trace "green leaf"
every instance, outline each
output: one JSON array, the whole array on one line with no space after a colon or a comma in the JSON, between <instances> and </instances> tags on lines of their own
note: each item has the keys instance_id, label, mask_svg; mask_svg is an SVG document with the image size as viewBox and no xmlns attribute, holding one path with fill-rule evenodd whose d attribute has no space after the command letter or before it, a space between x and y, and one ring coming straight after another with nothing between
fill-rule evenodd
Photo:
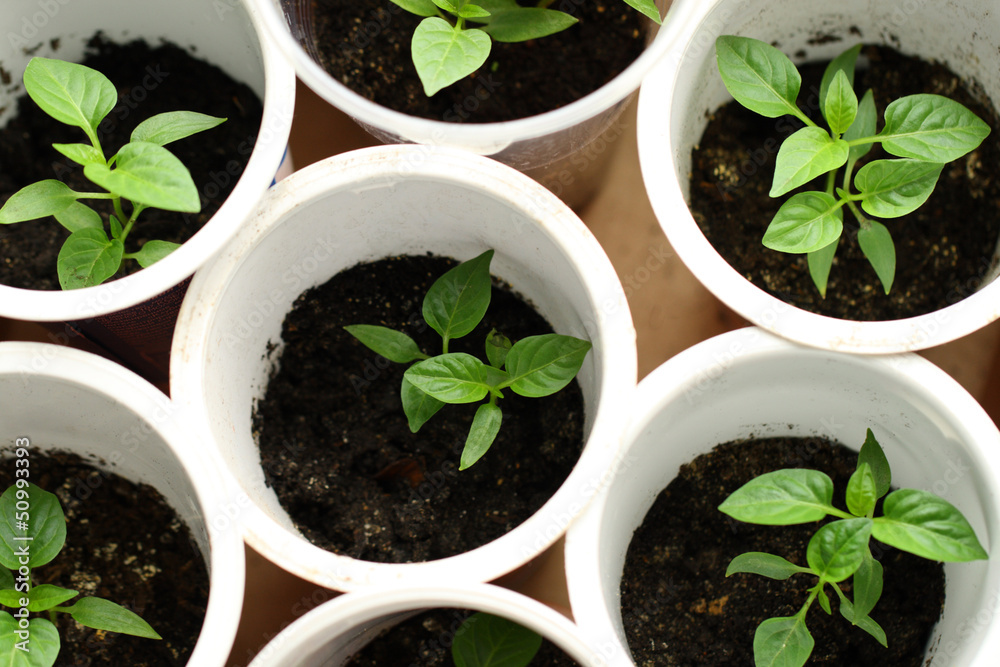
<instances>
[{"instance_id":1,"label":"green leaf","mask_svg":"<svg viewBox=\"0 0 1000 667\"><path fill-rule=\"evenodd\" d=\"M5 567L0 567L0 590L14 588L15 584L13 575L10 570Z\"/></svg>"},{"instance_id":2,"label":"green leaf","mask_svg":"<svg viewBox=\"0 0 1000 667\"><path fill-rule=\"evenodd\" d=\"M936 495L917 489L902 489L887 495L883 506L884 516L876 519L872 535L882 542L927 559L946 562L964 562L988 558L967 520L954 506Z\"/></svg>"},{"instance_id":3,"label":"green leaf","mask_svg":"<svg viewBox=\"0 0 1000 667\"><path fill-rule=\"evenodd\" d=\"M865 549L864 557L861 564L853 576L853 588L854 598L852 609L855 616L867 616L874 608L881 596L883 588L883 566L873 558L869 549Z\"/></svg>"},{"instance_id":4,"label":"green leaf","mask_svg":"<svg viewBox=\"0 0 1000 667\"><path fill-rule=\"evenodd\" d=\"M17 620L9 613L0 610L0 663L5 667L50 667L54 665L60 649L60 641L57 629L49 620L40 618L29 619L27 631L29 642L23 645L24 637L16 633L20 630ZM18 643L25 649L19 648Z\"/></svg>"},{"instance_id":5,"label":"green leaf","mask_svg":"<svg viewBox=\"0 0 1000 667\"><path fill-rule=\"evenodd\" d=\"M878 160L870 162L860 169L855 178L855 186L865 198L861 202L862 209L871 215L886 218L895 218L909 214L921 206L932 194L944 164L908 159Z\"/></svg>"},{"instance_id":6,"label":"green leaf","mask_svg":"<svg viewBox=\"0 0 1000 667\"><path fill-rule=\"evenodd\" d=\"M804 192L793 195L781 206L766 231L762 240L764 246L774 250L791 253L809 253L821 249L838 240L843 230L843 204L825 192Z\"/></svg>"},{"instance_id":7,"label":"green leaf","mask_svg":"<svg viewBox=\"0 0 1000 667\"><path fill-rule=\"evenodd\" d=\"M53 148L69 159L76 163L84 166L88 164L106 164L105 158L102 152L97 148L89 144L76 143L74 144L52 144Z\"/></svg>"},{"instance_id":8,"label":"green leaf","mask_svg":"<svg viewBox=\"0 0 1000 667\"><path fill-rule=\"evenodd\" d=\"M885 150L894 156L944 163L957 159L980 145L990 131L989 126L961 104L942 96L930 94L918 94L900 98L889 104L885 112L885 125L879 137Z\"/></svg>"},{"instance_id":9,"label":"green leaf","mask_svg":"<svg viewBox=\"0 0 1000 667\"><path fill-rule=\"evenodd\" d=\"M490 16L490 13L478 5L472 4L464 4L458 11L456 16L467 19L477 19Z\"/></svg>"},{"instance_id":10,"label":"green leaf","mask_svg":"<svg viewBox=\"0 0 1000 667\"><path fill-rule=\"evenodd\" d=\"M716 41L716 53L719 70L727 90L741 105L765 117L776 118L788 114L796 115L800 113L795 103L801 86L801 78L793 63L783 54L774 47L755 39L735 36L721 36Z\"/></svg>"},{"instance_id":11,"label":"green leaf","mask_svg":"<svg viewBox=\"0 0 1000 667\"><path fill-rule=\"evenodd\" d=\"M11 196L0 210L0 224L9 224L36 219L60 213L72 205L78 198L78 194L60 181L52 179L47 179L26 186Z\"/></svg>"},{"instance_id":12,"label":"green leaf","mask_svg":"<svg viewBox=\"0 0 1000 667\"><path fill-rule=\"evenodd\" d=\"M446 404L418 389L404 376L401 386L401 399L404 412L407 417L410 430L414 433L418 432L421 426L425 423Z\"/></svg>"},{"instance_id":13,"label":"green leaf","mask_svg":"<svg viewBox=\"0 0 1000 667\"><path fill-rule=\"evenodd\" d=\"M839 243L839 239L824 247L807 254L807 262L811 278L819 291L821 296L825 298L828 284L828 280L832 265Z\"/></svg>"},{"instance_id":14,"label":"green leaf","mask_svg":"<svg viewBox=\"0 0 1000 667\"><path fill-rule=\"evenodd\" d=\"M438 14L437 7L432 0L389 0L392 2L407 11L418 16L425 17L435 16Z\"/></svg>"},{"instance_id":15,"label":"green leaf","mask_svg":"<svg viewBox=\"0 0 1000 667\"><path fill-rule=\"evenodd\" d=\"M504 43L519 42L541 38L565 30L579 21L575 17L561 11L532 7L518 7L517 9L495 13L482 29L495 41Z\"/></svg>"},{"instance_id":16,"label":"green leaf","mask_svg":"<svg viewBox=\"0 0 1000 667\"><path fill-rule=\"evenodd\" d=\"M541 646L543 637L529 629L503 618L480 612L472 615L465 621L456 634L452 646L452 657L456 667L524 667L529 664Z\"/></svg>"},{"instance_id":17,"label":"green leaf","mask_svg":"<svg viewBox=\"0 0 1000 667\"><path fill-rule=\"evenodd\" d=\"M83 65L58 60L35 57L30 60L24 72L25 90L41 109L60 122L81 128L95 144L97 127L118 101L117 89L103 74Z\"/></svg>"},{"instance_id":18,"label":"green leaf","mask_svg":"<svg viewBox=\"0 0 1000 667\"><path fill-rule=\"evenodd\" d=\"M827 475L819 471L803 469L787 469L763 474L751 480L735 491L719 506L719 510L740 521L769 525L787 525L817 521L826 516L832 503L833 483Z\"/></svg>"},{"instance_id":19,"label":"green leaf","mask_svg":"<svg viewBox=\"0 0 1000 667\"><path fill-rule=\"evenodd\" d=\"M569 336L554 334L546 334L524 338L513 345L507 355L505 362L506 369L510 376L508 384L515 393L529 397L541 397L550 395L564 388L578 373L588 352L592 347L590 342Z\"/></svg>"},{"instance_id":20,"label":"green leaf","mask_svg":"<svg viewBox=\"0 0 1000 667\"><path fill-rule=\"evenodd\" d=\"M0 564L13 571L24 565L20 560L24 555L24 550L28 552L28 567L33 568L47 564L57 555L64 545L66 534L66 522L58 497L30 483L26 488L9 487L0 497ZM28 510L18 509L17 502L27 502Z\"/></svg>"},{"instance_id":21,"label":"green leaf","mask_svg":"<svg viewBox=\"0 0 1000 667\"><path fill-rule=\"evenodd\" d=\"M844 618L869 634L877 640L882 646L887 647L887 639L884 630L870 616L858 614L851 602L842 597L840 608L841 613Z\"/></svg>"},{"instance_id":22,"label":"green leaf","mask_svg":"<svg viewBox=\"0 0 1000 667\"><path fill-rule=\"evenodd\" d=\"M879 498L888 493L891 485L891 470L883 449L878 442L870 428L867 428L866 439L859 452L858 465L866 463L871 467L876 483L876 491Z\"/></svg>"},{"instance_id":23,"label":"green leaf","mask_svg":"<svg viewBox=\"0 0 1000 667\"><path fill-rule=\"evenodd\" d=\"M14 589L13 578L9 588L0 589L0 605L16 609L23 607L21 603L22 601L27 599L27 595Z\"/></svg>"},{"instance_id":24,"label":"green leaf","mask_svg":"<svg viewBox=\"0 0 1000 667\"><path fill-rule=\"evenodd\" d=\"M656 6L653 0L624 0L624 2L638 11L659 25L661 24L661 19L658 8Z\"/></svg>"},{"instance_id":25,"label":"green leaf","mask_svg":"<svg viewBox=\"0 0 1000 667\"><path fill-rule=\"evenodd\" d=\"M84 175L93 182L109 191L134 202L166 210L184 212L199 212L201 206L197 189L187 168L168 150L150 142L133 142L124 146L118 153L114 170L105 165L90 164L84 168Z\"/></svg>"},{"instance_id":26,"label":"green leaf","mask_svg":"<svg viewBox=\"0 0 1000 667\"><path fill-rule=\"evenodd\" d=\"M817 594L817 600L820 604L821 608L829 615L833 614L832 613L832 609L830 601L828 595L825 590L825 587L821 586Z\"/></svg>"},{"instance_id":27,"label":"green leaf","mask_svg":"<svg viewBox=\"0 0 1000 667\"><path fill-rule=\"evenodd\" d=\"M416 342L410 336L382 325L346 325L344 329L371 350L391 361L397 363L405 363L428 358L419 348Z\"/></svg>"},{"instance_id":28,"label":"green leaf","mask_svg":"<svg viewBox=\"0 0 1000 667\"><path fill-rule=\"evenodd\" d=\"M456 404L475 402L484 399L489 392L486 365L471 355L463 353L450 353L437 356L417 363L407 369L404 376L414 387L445 403Z\"/></svg>"},{"instance_id":29,"label":"green leaf","mask_svg":"<svg viewBox=\"0 0 1000 667\"><path fill-rule=\"evenodd\" d=\"M755 665L759 667L802 667L808 659L814 647L814 640L806 627L804 614L790 617L778 617L765 620L756 628L753 645Z\"/></svg>"},{"instance_id":30,"label":"green leaf","mask_svg":"<svg viewBox=\"0 0 1000 667\"><path fill-rule=\"evenodd\" d=\"M491 49L491 39L487 33L479 29L461 29L438 17L430 17L424 19L415 29L411 44L412 58L426 95L430 97L443 88L473 73L486 61Z\"/></svg>"},{"instance_id":31,"label":"green leaf","mask_svg":"<svg viewBox=\"0 0 1000 667\"><path fill-rule=\"evenodd\" d=\"M109 239L103 230L87 228L77 231L71 234L64 243L57 257L57 269L60 285L64 290L84 288L100 284L115 274L120 266L125 248L119 239Z\"/></svg>"},{"instance_id":32,"label":"green leaf","mask_svg":"<svg viewBox=\"0 0 1000 667\"><path fill-rule=\"evenodd\" d=\"M870 466L866 463L861 463L849 479L846 494L846 503L849 511L857 517L867 517L874 509L878 496L876 490L876 482Z\"/></svg>"},{"instance_id":33,"label":"green leaf","mask_svg":"<svg viewBox=\"0 0 1000 667\"><path fill-rule=\"evenodd\" d=\"M112 214L109 217L109 225L111 229L111 238L120 240L123 234L123 228L121 223L116 216Z\"/></svg>"},{"instance_id":34,"label":"green leaf","mask_svg":"<svg viewBox=\"0 0 1000 667\"><path fill-rule=\"evenodd\" d=\"M62 609L80 624L91 628L122 633L152 639L162 639L148 623L135 613L115 603L101 598L89 597L80 600L71 606Z\"/></svg>"},{"instance_id":35,"label":"green leaf","mask_svg":"<svg viewBox=\"0 0 1000 667\"><path fill-rule=\"evenodd\" d=\"M458 6L464 0L432 0L433 3L439 8L447 12L454 14L458 13Z\"/></svg>"},{"instance_id":36,"label":"green leaf","mask_svg":"<svg viewBox=\"0 0 1000 667\"><path fill-rule=\"evenodd\" d=\"M511 340L494 328L489 333L486 338L485 349L488 360L493 367L498 369L503 367L508 353L512 346Z\"/></svg>"},{"instance_id":37,"label":"green leaf","mask_svg":"<svg viewBox=\"0 0 1000 667\"><path fill-rule=\"evenodd\" d=\"M824 116L831 129L835 134L840 135L847 131L851 126L856 118L859 104L858 99L852 88L852 84L843 71L838 70L830 86L823 109Z\"/></svg>"},{"instance_id":38,"label":"green leaf","mask_svg":"<svg viewBox=\"0 0 1000 667\"><path fill-rule=\"evenodd\" d=\"M872 91L868 90L859 103L857 113L854 122L847 131L843 134L842 139L848 142L875 136L877 131L877 112ZM862 144L854 145L849 148L848 171L852 171L854 164L870 150L873 145L872 141Z\"/></svg>"},{"instance_id":39,"label":"green leaf","mask_svg":"<svg viewBox=\"0 0 1000 667\"><path fill-rule=\"evenodd\" d=\"M859 246L875 270L882 284L885 294L889 293L893 282L896 263L894 244L889 231L885 225L873 220L869 220L867 226L862 226L858 233Z\"/></svg>"},{"instance_id":40,"label":"green leaf","mask_svg":"<svg viewBox=\"0 0 1000 667\"><path fill-rule=\"evenodd\" d=\"M846 142L840 139L833 139L825 130L815 127L803 127L790 136L781 144L776 158L775 173L769 196L776 197L786 194L792 190L811 181L817 177L844 165L848 159L849 148Z\"/></svg>"},{"instance_id":41,"label":"green leaf","mask_svg":"<svg viewBox=\"0 0 1000 667\"><path fill-rule=\"evenodd\" d=\"M478 461L488 450L494 441L501 425L502 417L502 410L492 403L486 403L479 406L475 414L461 457L459 469L463 471Z\"/></svg>"},{"instance_id":42,"label":"green leaf","mask_svg":"<svg viewBox=\"0 0 1000 667\"><path fill-rule=\"evenodd\" d=\"M34 612L39 612L48 610L61 604L77 596L79 592L53 585L47 584L32 587L30 591L30 602L28 606L29 611Z\"/></svg>"},{"instance_id":43,"label":"green leaf","mask_svg":"<svg viewBox=\"0 0 1000 667\"><path fill-rule=\"evenodd\" d=\"M812 572L807 568L798 566L779 556L762 552L748 552L736 556L730 563L726 572L726 577L739 573L745 573L756 574L776 580L785 580L795 574Z\"/></svg>"},{"instance_id":44,"label":"green leaf","mask_svg":"<svg viewBox=\"0 0 1000 667\"><path fill-rule=\"evenodd\" d=\"M133 131L130 138L131 142L147 142L162 146L167 144L215 127L226 121L227 119L189 111L175 111L157 114L141 122Z\"/></svg>"},{"instance_id":45,"label":"green leaf","mask_svg":"<svg viewBox=\"0 0 1000 667\"><path fill-rule=\"evenodd\" d=\"M821 79L819 100L821 109L826 109L830 89L838 73L843 73L847 80L847 85L853 90L855 78L856 61L863 44L858 44L843 52L831 61L827 66Z\"/></svg>"},{"instance_id":46,"label":"green leaf","mask_svg":"<svg viewBox=\"0 0 1000 667\"><path fill-rule=\"evenodd\" d=\"M429 289L423 301L422 314L425 321L446 341L467 335L480 323L489 306L491 295L491 285L489 268L494 252L489 250L474 258L466 261L451 269L436 280Z\"/></svg>"},{"instance_id":47,"label":"green leaf","mask_svg":"<svg viewBox=\"0 0 1000 667\"><path fill-rule=\"evenodd\" d=\"M145 243L139 251L130 255L130 258L136 260L144 269L166 257L177 249L181 247L181 244L174 243L160 240L150 240Z\"/></svg>"},{"instance_id":48,"label":"green leaf","mask_svg":"<svg viewBox=\"0 0 1000 667\"><path fill-rule=\"evenodd\" d=\"M77 200L67 208L60 212L55 214L56 220L65 228L72 233L84 229L92 229L103 230L103 222L100 215L90 207Z\"/></svg>"},{"instance_id":49,"label":"green leaf","mask_svg":"<svg viewBox=\"0 0 1000 667\"><path fill-rule=\"evenodd\" d=\"M873 520L866 518L854 518L835 521L822 526L812 537L807 548L807 561L812 569L823 579L830 582L841 582L856 572L865 556L872 531Z\"/></svg>"}]
</instances>

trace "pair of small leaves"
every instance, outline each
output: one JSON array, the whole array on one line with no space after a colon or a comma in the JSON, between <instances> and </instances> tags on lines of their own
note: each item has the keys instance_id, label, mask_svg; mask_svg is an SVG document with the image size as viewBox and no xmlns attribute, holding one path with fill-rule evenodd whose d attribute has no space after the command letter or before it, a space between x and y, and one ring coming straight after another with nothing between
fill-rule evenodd
<instances>
[{"instance_id":1,"label":"pair of small leaves","mask_svg":"<svg viewBox=\"0 0 1000 667\"><path fill-rule=\"evenodd\" d=\"M504 618L480 612L471 615L463 622L455 636L452 646L452 656L455 667L527 667L541 646L542 638L538 633Z\"/></svg>"},{"instance_id":2,"label":"pair of small leaves","mask_svg":"<svg viewBox=\"0 0 1000 667\"><path fill-rule=\"evenodd\" d=\"M512 0L392 0L396 5L418 16L424 17L415 30L411 43L411 56L426 95L432 96L442 89L472 74L483 65L491 52L492 42L521 42L544 37L560 32L577 23L577 19L567 13L539 6L525 7ZM659 23L659 13L652 0L623 0L628 4ZM466 21L473 21L477 27L466 27ZM445 19L443 15L450 15L454 22Z\"/></svg>"},{"instance_id":3,"label":"pair of small leaves","mask_svg":"<svg viewBox=\"0 0 1000 667\"><path fill-rule=\"evenodd\" d=\"M858 217L863 238L858 241L888 294L895 273L895 252L891 236L884 226L863 216L853 207L856 200L867 214L890 219L908 214L924 203L933 191L944 164L974 150L990 132L989 127L964 106L943 96L923 94L907 96L893 102L886 108L884 129L876 134L877 114L870 91L859 101L853 90L854 68L861 46L852 47L833 60L825 70L820 89L820 108L830 128L830 133L815 125L796 105L802 81L793 63L773 46L748 38L724 36L717 39L717 61L723 81L734 98L744 106L769 118L792 114L807 124L783 142L777 156L771 197L780 197L824 174L843 168L851 175L856 162L878 141L889 154L905 159L877 161L865 166L853 181L860 194L837 191L797 193L782 205L763 237L765 247L784 252L809 254L810 275L824 296L829 273L843 227L843 205L848 204Z\"/></svg>"},{"instance_id":4,"label":"pair of small leaves","mask_svg":"<svg viewBox=\"0 0 1000 667\"><path fill-rule=\"evenodd\" d=\"M54 144L58 151L83 167L85 176L110 194L77 193L59 181L47 180L27 186L13 195L0 210L0 225L53 216L71 232L58 257L57 269L62 289L74 289L100 284L116 273L124 257L135 259L145 268L172 252L179 245L162 241L150 241L136 253L125 255L122 226L127 222L112 216L110 237L105 231L101 216L78 200L90 198L123 198L133 203L132 219L146 206L181 212L197 212L201 208L197 190L186 167L164 145L216 126L225 120L197 113L182 111L159 114L144 121L133 131L130 140L116 155L106 160L98 140L96 129L117 101L117 92L109 80L97 71L79 64L34 57L27 66L24 77L26 90L40 108L59 121L80 128L90 138L91 144Z\"/></svg>"}]
</instances>

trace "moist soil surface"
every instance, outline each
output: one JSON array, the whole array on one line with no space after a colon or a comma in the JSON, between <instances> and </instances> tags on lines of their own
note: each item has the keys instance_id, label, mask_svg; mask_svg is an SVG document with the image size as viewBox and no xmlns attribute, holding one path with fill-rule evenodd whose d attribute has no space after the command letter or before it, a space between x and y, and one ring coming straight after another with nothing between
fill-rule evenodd
<instances>
[{"instance_id":1,"label":"moist soil surface","mask_svg":"<svg viewBox=\"0 0 1000 667\"><path fill-rule=\"evenodd\" d=\"M158 113L181 110L194 111L229 119L221 125L166 146L189 168L201 198L201 212L193 214L147 209L140 215L126 243L126 252L136 251L151 238L182 244L195 234L221 206L241 176L252 151L262 116L262 103L247 85L235 82L225 72L172 44L150 45L141 40L122 44L112 43L98 34L90 42L82 63L105 74L118 89L119 101L97 130L105 155L110 156L127 143L134 128L142 121ZM54 150L51 144L86 142L82 130L57 122L45 113L26 94L17 98L17 114L0 132L0 205L25 185L56 177L80 192L102 191L83 176L83 169ZM59 290L56 268L58 252L69 233L53 217L42 220L0 226L0 284L40 290ZM140 270L136 261L126 260L116 278ZM84 200L107 218L110 207L101 208L99 200Z\"/></svg>"},{"instance_id":2,"label":"moist soil surface","mask_svg":"<svg viewBox=\"0 0 1000 667\"><path fill-rule=\"evenodd\" d=\"M735 556L752 550L773 553L804 567L807 543L818 527L817 523L794 526L759 526L739 522L718 511L717 506L741 485L761 474L783 468L810 468L825 472L834 480L834 505L845 509L844 490L857 461L857 453L819 438L770 438L725 444L683 466L674 481L659 495L629 545L621 587L622 612L629 645L638 667L669 666L745 667L753 664L752 646L755 629L766 618L795 615L805 601L816 577L798 574L783 582L745 573L724 577L728 565ZM808 612L807 625L816 642L809 664L845 666L874 665L919 667L924 664L924 651L944 603L944 577L942 565L872 541L872 554L884 567L884 592L871 616L885 631L890 643L888 649L840 616L835 595L828 590L834 609L830 617L815 602ZM849 579L841 585L848 597L852 597Z\"/></svg>"},{"instance_id":3,"label":"moist soil surface","mask_svg":"<svg viewBox=\"0 0 1000 667\"><path fill-rule=\"evenodd\" d=\"M252 417L266 479L303 535L317 546L358 559L379 562L427 561L454 555L482 545L510 531L542 506L567 477L583 448L583 398L576 381L550 397L532 400L507 392L499 404L503 411L502 427L491 449L474 465L460 473L458 463L477 404L447 405L415 434L409 431L398 392L407 365L389 363L342 330L346 324L377 324L406 332L429 354L440 354L441 338L422 320L421 311L425 291L455 262L439 257L411 256L358 265L302 295L284 321L279 367ZM484 340L493 327L515 341L526 336L552 332L550 325L516 294L495 282L485 320L468 336L451 342L450 352L466 352L484 360Z\"/></svg>"},{"instance_id":4,"label":"moist soil surface","mask_svg":"<svg viewBox=\"0 0 1000 667\"><path fill-rule=\"evenodd\" d=\"M453 667L451 648L455 635L462 631L462 624L473 612L467 610L449 609L439 609L420 613L393 627L368 644L346 663L344 667L385 667L389 665L406 665L424 667ZM571 667L578 664L549 641L543 639L541 647L529 664L533 667Z\"/></svg>"},{"instance_id":5,"label":"moist soil surface","mask_svg":"<svg viewBox=\"0 0 1000 667\"><path fill-rule=\"evenodd\" d=\"M127 664L131 667L178 667L186 664L201 631L207 605L209 586L207 568L185 525L157 491L148 485L137 485L113 473L101 471L74 454L53 451L43 454L32 451L30 462L30 481L58 497L67 519L66 546L53 561L32 571L36 584L52 584L79 591L80 597L95 596L110 600L137 612L163 639L159 641L90 629L76 623L66 614L57 615L61 647L55 667L92 667ZM14 462L7 458L0 467L0 486L5 489L14 482Z\"/></svg>"},{"instance_id":6,"label":"moist soil surface","mask_svg":"<svg viewBox=\"0 0 1000 667\"><path fill-rule=\"evenodd\" d=\"M843 319L860 320L893 320L931 312L955 303L975 291L990 268L1000 230L1000 179L995 170L1000 161L1000 122L994 109L981 103L987 97L964 83L945 67L901 55L889 47L864 47L856 76L855 91L873 90L882 129L884 109L891 101L908 94L931 93L947 96L969 107L993 129L980 148L946 166L930 199L918 211L897 219L883 220L893 237L897 259L896 277L888 296L857 243L857 222L849 212L844 213L844 229L831 272L825 300L811 281L805 255L792 255L766 249L761 243L764 232L785 197L773 199L768 196L778 147L783 139L802 126L790 116L779 119L763 118L732 101L715 112L692 156L690 198L692 214L710 243L745 278L778 298L806 310ZM824 64L802 67L803 83L799 98L800 108L826 128L818 113L818 92ZM877 145L857 168L869 160L891 158ZM820 178L800 191L825 189Z\"/></svg>"},{"instance_id":7,"label":"moist soil surface","mask_svg":"<svg viewBox=\"0 0 1000 667\"><path fill-rule=\"evenodd\" d=\"M311 7L320 64L339 81L361 95L385 107L416 116L450 122L497 122L533 116L567 105L604 85L631 64L644 51L647 19L619 0L576 0L552 4L551 8L572 14L580 22L559 33L523 43L494 43L486 63L475 73L427 98L417 75L410 52L411 35L422 19L405 11L388 0L313 0Z\"/></svg>"}]
</instances>

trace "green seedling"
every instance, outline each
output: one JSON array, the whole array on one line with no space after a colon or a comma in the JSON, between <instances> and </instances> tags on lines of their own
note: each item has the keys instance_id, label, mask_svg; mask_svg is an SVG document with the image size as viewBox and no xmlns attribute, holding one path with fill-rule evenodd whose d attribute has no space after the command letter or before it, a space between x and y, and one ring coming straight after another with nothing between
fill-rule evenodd
<instances>
[{"instance_id":1,"label":"green seedling","mask_svg":"<svg viewBox=\"0 0 1000 667\"><path fill-rule=\"evenodd\" d=\"M802 77L788 57L764 42L743 37L723 36L716 41L717 62L724 84L736 101L753 112L772 119L790 114L806 125L785 139L779 149L770 197L781 197L819 177L826 177L824 190L797 192L783 203L764 234L762 245L784 253L806 254L811 277L823 297L843 226L843 208L849 209L859 224L858 243L888 295L894 279L896 263L895 247L888 226L868 216L895 219L915 211L930 197L945 164L976 149L990 132L989 126L966 107L946 97L921 93L896 99L885 108L883 130L877 131L878 113L870 89L859 100L853 88L855 68L861 45L852 47L830 62L823 75L819 93L820 110L829 128L819 127L797 106ZM872 160L853 173L859 161L877 143L897 159Z\"/></svg>"},{"instance_id":2,"label":"green seedling","mask_svg":"<svg viewBox=\"0 0 1000 667\"><path fill-rule=\"evenodd\" d=\"M471 615L463 622L455 636L452 646L452 657L456 667L527 667L541 646L542 638L539 634L507 619L482 612Z\"/></svg>"},{"instance_id":3,"label":"green seedling","mask_svg":"<svg viewBox=\"0 0 1000 667\"><path fill-rule=\"evenodd\" d=\"M78 596L78 592L49 584L34 585L33 570L52 561L64 546L66 535L66 518L57 497L20 478L0 496L0 605L14 609L14 613L0 610L0 664L22 667L52 667L60 651L60 640L54 619L58 613L69 614L76 622L91 628L153 639L161 638L145 621L132 611L102 598L86 597L67 605L69 601ZM46 617L33 616L44 611Z\"/></svg>"},{"instance_id":4,"label":"green seedling","mask_svg":"<svg viewBox=\"0 0 1000 667\"><path fill-rule=\"evenodd\" d=\"M415 29L411 44L412 59L427 96L432 96L440 90L471 74L481 67L489 56L493 42L521 42L544 37L561 31L576 23L577 19L568 13L548 8L554 0L536 0L532 6L523 6L514 0L391 0L394 4L411 13L424 18ZM622 0L659 24L661 15L652 0Z\"/></svg>"},{"instance_id":5,"label":"green seedling","mask_svg":"<svg viewBox=\"0 0 1000 667\"><path fill-rule=\"evenodd\" d=\"M58 253L57 272L61 287L68 290L98 285L117 273L124 259L136 260L143 269L170 254L179 244L151 239L135 252L125 252L125 243L140 213L147 208L193 213L201 210L200 196L188 170L164 145L219 125L227 120L185 110L158 114L140 123L131 134L129 143L108 158L98 138L98 127L118 102L117 89L103 74L80 64L36 57L29 61L24 74L25 89L33 101L55 120L82 129L90 143L54 144L54 148L70 160L82 166L85 177L107 192L77 192L59 180L47 179L27 186L12 195L0 210L0 224L11 224L52 216L71 233ZM106 227L100 214L80 201L86 199L111 201L113 208Z\"/></svg>"},{"instance_id":6,"label":"green seedling","mask_svg":"<svg viewBox=\"0 0 1000 667\"><path fill-rule=\"evenodd\" d=\"M946 562L964 562L988 558L967 520L954 506L938 496L921 490L901 489L889 493L892 472L882 449L870 429L859 454L857 467L846 488L846 512L832 505L833 483L826 474L814 470L786 469L758 476L731 494L718 509L739 521L767 525L787 525L816 522L830 516L837 518L819 528L807 545L807 567L798 566L781 557L763 552L748 552L733 558L725 574L751 573L782 581L796 574L809 574L819 579L800 610L794 616L772 618L761 622L755 633L753 647L756 666L799 667L807 661L815 643L806 626L806 612L816 600L827 614L832 614L831 600L826 591L827 583L839 599L839 610L842 616L887 647L886 633L869 615L882 595L883 567L873 556L869 546L870 538L927 559ZM853 600L848 599L839 584L852 577ZM875 517L876 502L885 495L882 516Z\"/></svg>"},{"instance_id":7,"label":"green seedling","mask_svg":"<svg viewBox=\"0 0 1000 667\"><path fill-rule=\"evenodd\" d=\"M489 269L494 250L488 251L451 269L433 283L424 298L421 312L427 324L442 337L442 353L432 357L424 353L413 339L404 333L378 325L349 325L344 328L368 348L395 363L413 363L405 372L401 388L401 401L410 429L414 433L446 404L474 403L489 398L476 411L460 460L460 469L467 469L486 453L500 429L502 414L497 402L505 388L525 397L544 397L559 391L576 376L591 345L588 341L564 335L548 334L527 337L514 343L495 329L488 334L485 343L486 364L471 354L449 352L449 342L471 333L482 320L490 304L491 284Z\"/></svg>"}]
</instances>

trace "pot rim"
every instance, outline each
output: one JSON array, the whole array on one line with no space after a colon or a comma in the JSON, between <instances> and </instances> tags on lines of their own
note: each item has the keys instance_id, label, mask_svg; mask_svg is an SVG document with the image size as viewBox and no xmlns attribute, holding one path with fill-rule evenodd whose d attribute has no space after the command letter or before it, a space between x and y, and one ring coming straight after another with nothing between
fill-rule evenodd
<instances>
[{"instance_id":1,"label":"pot rim","mask_svg":"<svg viewBox=\"0 0 1000 667\"><path fill-rule=\"evenodd\" d=\"M248 544L284 569L323 586L348 591L380 583L409 580L442 582L494 580L532 559L560 537L569 521L591 498L618 449L628 403L637 375L635 332L624 291L609 260L592 235L572 211L535 181L500 163L456 149L415 145L390 145L361 149L329 158L298 171L269 191L256 218L247 225L213 263L195 276L180 311L171 356L171 384L186 415L203 433L212 433L211 421L201 397L213 316L206 304L217 302L248 255L279 224L300 207L333 190L379 188L413 176L423 180L455 184L496 199L530 215L576 267L576 276L589 293L597 339L621 343L603 346L598 364L600 405L596 405L592 427L580 458L557 492L531 517L508 533L471 551L445 558L414 563L380 563L358 560L326 551L291 533L253 501L240 516Z\"/></svg>"},{"instance_id":2,"label":"pot rim","mask_svg":"<svg viewBox=\"0 0 1000 667\"><path fill-rule=\"evenodd\" d=\"M346 593L311 610L288 626L271 641L251 663L251 667L298 665L306 652L320 646L334 634L358 633L382 617L415 611L438 608L472 609L507 618L533 630L555 644L571 657L585 665L600 665L598 656L571 620L543 603L516 592L490 584L478 583L465 586L425 586L379 587L367 591ZM320 657L321 653L305 657Z\"/></svg>"}]
</instances>

